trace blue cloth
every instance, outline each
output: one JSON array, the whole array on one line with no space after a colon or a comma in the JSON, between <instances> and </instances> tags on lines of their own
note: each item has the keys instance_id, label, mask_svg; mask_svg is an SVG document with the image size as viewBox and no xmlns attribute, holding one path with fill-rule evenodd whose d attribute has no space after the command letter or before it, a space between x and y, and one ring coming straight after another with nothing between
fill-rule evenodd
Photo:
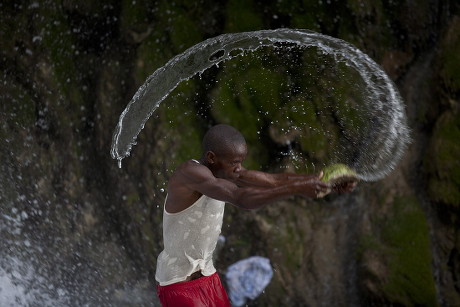
<instances>
[{"instance_id":1,"label":"blue cloth","mask_svg":"<svg viewBox=\"0 0 460 307\"><path fill-rule=\"evenodd\" d=\"M244 305L247 299L254 299L260 295L260 294L270 282L273 275L273 271L268 258L258 256L254 256L239 261L229 266L225 275L230 299L234 306L240 306Z\"/></svg>"}]
</instances>

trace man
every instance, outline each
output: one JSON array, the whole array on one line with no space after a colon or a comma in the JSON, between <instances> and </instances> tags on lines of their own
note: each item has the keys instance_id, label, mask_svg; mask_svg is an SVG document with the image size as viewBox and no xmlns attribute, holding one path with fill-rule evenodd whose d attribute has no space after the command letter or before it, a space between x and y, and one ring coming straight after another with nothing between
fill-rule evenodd
<instances>
[{"instance_id":1,"label":"man","mask_svg":"<svg viewBox=\"0 0 460 307\"><path fill-rule=\"evenodd\" d=\"M319 180L322 176L286 173L273 174L245 169L242 164L247 154L247 147L243 135L233 127L226 125L215 125L203 137L203 154L199 160L190 160L180 165L169 180L168 191L164 206L163 225L164 249L158 257L156 275L158 295L163 306L230 306L229 300L213 265L212 257L221 229L225 202L246 209L257 209L277 200L293 195L299 195L310 198L315 198L319 195L328 193L332 189L338 192L350 192L354 187L356 182L350 182L338 187L333 187Z\"/></svg>"}]
</instances>

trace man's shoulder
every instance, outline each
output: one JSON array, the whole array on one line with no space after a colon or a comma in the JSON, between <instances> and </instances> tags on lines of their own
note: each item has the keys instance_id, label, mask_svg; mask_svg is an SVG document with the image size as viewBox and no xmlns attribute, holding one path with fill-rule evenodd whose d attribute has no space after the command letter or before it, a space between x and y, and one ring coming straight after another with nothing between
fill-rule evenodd
<instances>
[{"instance_id":1,"label":"man's shoulder","mask_svg":"<svg viewBox=\"0 0 460 307\"><path fill-rule=\"evenodd\" d=\"M176 169L176 172L194 170L204 167L204 166L192 159L181 163Z\"/></svg>"},{"instance_id":2,"label":"man's shoulder","mask_svg":"<svg viewBox=\"0 0 460 307\"><path fill-rule=\"evenodd\" d=\"M182 163L177 167L175 172L174 173L173 177L179 178L183 180L191 179L209 176L209 174L212 174L209 169L205 166L196 162L193 160L189 160Z\"/></svg>"}]
</instances>

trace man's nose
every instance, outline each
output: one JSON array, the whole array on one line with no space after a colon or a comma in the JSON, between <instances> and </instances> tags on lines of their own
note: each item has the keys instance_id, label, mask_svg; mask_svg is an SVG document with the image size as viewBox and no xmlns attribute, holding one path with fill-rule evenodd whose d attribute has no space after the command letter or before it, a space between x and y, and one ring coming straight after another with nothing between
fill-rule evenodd
<instances>
[{"instance_id":1,"label":"man's nose","mask_svg":"<svg viewBox=\"0 0 460 307\"><path fill-rule=\"evenodd\" d=\"M235 172L237 173L241 171L241 165L242 164L238 163L235 168L234 171Z\"/></svg>"}]
</instances>

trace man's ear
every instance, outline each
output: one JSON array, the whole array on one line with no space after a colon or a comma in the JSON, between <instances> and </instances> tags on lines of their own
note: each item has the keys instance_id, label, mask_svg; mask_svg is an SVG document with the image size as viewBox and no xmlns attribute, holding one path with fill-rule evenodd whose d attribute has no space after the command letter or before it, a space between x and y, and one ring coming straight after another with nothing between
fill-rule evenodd
<instances>
[{"instance_id":1,"label":"man's ear","mask_svg":"<svg viewBox=\"0 0 460 307\"><path fill-rule=\"evenodd\" d=\"M207 152L206 153L206 157L207 163L211 165L215 163L216 156L214 152L210 151L209 151Z\"/></svg>"}]
</instances>

